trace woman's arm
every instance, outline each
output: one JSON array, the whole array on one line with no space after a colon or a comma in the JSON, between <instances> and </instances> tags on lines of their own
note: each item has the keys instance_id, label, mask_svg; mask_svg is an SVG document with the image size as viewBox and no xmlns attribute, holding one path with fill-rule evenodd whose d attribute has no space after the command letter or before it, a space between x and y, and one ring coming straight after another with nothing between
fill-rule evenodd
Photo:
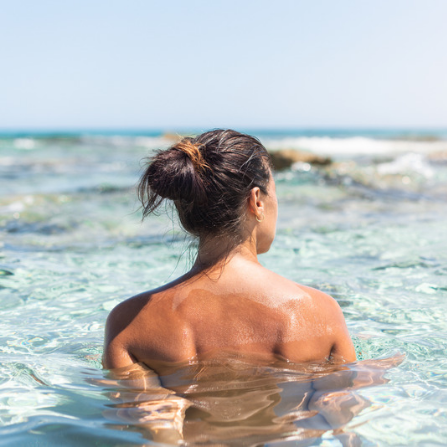
<instances>
[{"instance_id":1,"label":"woman's arm","mask_svg":"<svg viewBox=\"0 0 447 447\"><path fill-rule=\"evenodd\" d=\"M110 313L106 321L104 345L103 357L102 361L104 369L113 369L126 367L136 363L136 361L128 350L128 335L126 329L129 325L129 313L127 307L124 302L114 308Z\"/></svg>"},{"instance_id":2,"label":"woman's arm","mask_svg":"<svg viewBox=\"0 0 447 447\"><path fill-rule=\"evenodd\" d=\"M348 363L356 361L356 354L341 308L335 299L322 291L306 286L299 286L312 296L316 307L314 311L318 312L322 323L326 328L328 335L332 341L332 346L330 354L331 359L344 363Z\"/></svg>"},{"instance_id":3,"label":"woman's arm","mask_svg":"<svg viewBox=\"0 0 447 447\"><path fill-rule=\"evenodd\" d=\"M350 363L357 360L356 355L355 349L351 338L349 334L347 326L341 309L337 302L335 301L334 311L335 325L334 323L335 333L335 341L332 348L331 353L331 359L336 360L334 361L340 360L346 363Z\"/></svg>"}]
</instances>

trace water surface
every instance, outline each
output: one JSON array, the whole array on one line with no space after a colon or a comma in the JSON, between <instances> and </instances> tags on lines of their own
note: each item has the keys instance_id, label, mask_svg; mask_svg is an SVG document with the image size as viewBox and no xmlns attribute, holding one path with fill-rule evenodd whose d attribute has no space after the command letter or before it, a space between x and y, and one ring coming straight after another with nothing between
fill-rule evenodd
<instances>
[{"instance_id":1,"label":"water surface","mask_svg":"<svg viewBox=\"0 0 447 447\"><path fill-rule=\"evenodd\" d=\"M189 241L169 218L160 216L141 224L133 188L138 179L141 159L170 141L158 135L99 135L63 137L7 136L0 140L0 301L2 320L0 352L0 429L2 445L163 445L169 434L169 444L183 438L190 445L343 445L445 445L447 441L447 325L446 321L447 271L447 182L446 143L443 135L403 138L400 131L394 135L318 134L265 134L260 136L270 148L292 147L330 155L335 161L330 167L317 169L304 163L275 175L280 206L277 237L270 251L259 259L265 266L297 282L322 289L336 298L342 307L360 362L338 371L282 364L256 366L244 359L186 365L142 390L139 383L101 371L104 323L109 311L119 302L136 293L156 287L182 274L189 265ZM406 356L402 363L383 360L392 357L401 353ZM309 383L318 408L309 406ZM325 415L318 403L324 402L332 409ZM352 383L361 375L361 387ZM320 395L313 392L327 383Z\"/></svg>"}]
</instances>

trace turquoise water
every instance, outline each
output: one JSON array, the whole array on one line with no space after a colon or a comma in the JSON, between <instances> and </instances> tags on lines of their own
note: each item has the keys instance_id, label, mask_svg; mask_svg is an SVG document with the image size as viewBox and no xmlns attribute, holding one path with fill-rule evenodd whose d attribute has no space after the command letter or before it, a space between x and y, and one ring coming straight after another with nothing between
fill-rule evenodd
<instances>
[{"instance_id":1,"label":"turquoise water","mask_svg":"<svg viewBox=\"0 0 447 447\"><path fill-rule=\"evenodd\" d=\"M156 433L178 426L184 400L196 403L196 410L188 409L183 424L193 434L187 444L230 445L391 445L445 445L447 441L447 324L446 320L447 276L447 143L442 132L402 139L403 132L357 135L354 131L341 134L271 133L260 136L270 148L288 147L305 149L332 156L334 164L321 170L303 163L276 174L280 211L276 243L260 260L265 266L295 281L325 290L337 299L343 310L361 362L342 373L361 377L365 368L373 379L366 380L353 391L354 378L336 385L339 372L304 371L295 365L267 366L258 369L235 358L239 373L234 377L234 365L222 373L220 365L195 365L162 379L178 394L166 396L157 391L136 391L123 380L117 382L100 369L104 326L109 311L123 299L171 280L185 271L194 252L188 251L189 241L167 217L155 217L141 224L133 188L138 178L141 159L155 149L170 143L159 135L100 135L40 138L24 135L0 138L0 302L2 319L0 353L0 445L130 445L176 443L176 437L156 437ZM340 394L349 395L349 403L336 404L332 414L350 413L342 422L323 425L316 415L293 409L289 401L297 402L306 392L296 383L318 383L323 373L333 380L325 399L337 403ZM258 425L243 410L237 418L219 420L211 408L225 408L220 417L243 402L265 402L257 407ZM386 360L372 366L364 360L390 357L405 354L402 364L385 369ZM208 370L206 381L191 389L199 370ZM212 399L221 404L204 408L211 389L220 394ZM254 376L271 382L253 383ZM142 398L146 406L134 404Z\"/></svg>"}]
</instances>

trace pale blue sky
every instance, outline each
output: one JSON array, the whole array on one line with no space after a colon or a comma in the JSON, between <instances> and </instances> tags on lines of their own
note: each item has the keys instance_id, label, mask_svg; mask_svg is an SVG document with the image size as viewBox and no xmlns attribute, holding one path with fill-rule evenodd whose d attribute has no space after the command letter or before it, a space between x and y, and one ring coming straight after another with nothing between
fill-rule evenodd
<instances>
[{"instance_id":1,"label":"pale blue sky","mask_svg":"<svg viewBox=\"0 0 447 447\"><path fill-rule=\"evenodd\" d=\"M192 128L231 127L241 128L284 127L447 127L447 0L278 0L274 1L192 0L187 1L113 0L19 0L2 2L0 52L1 75L0 94L0 128Z\"/></svg>"}]
</instances>

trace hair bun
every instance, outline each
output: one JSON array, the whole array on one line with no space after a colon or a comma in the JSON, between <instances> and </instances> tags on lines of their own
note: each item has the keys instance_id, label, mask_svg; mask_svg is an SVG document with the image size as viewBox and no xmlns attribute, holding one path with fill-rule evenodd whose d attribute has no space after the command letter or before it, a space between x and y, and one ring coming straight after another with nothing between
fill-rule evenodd
<instances>
[{"instance_id":1,"label":"hair bun","mask_svg":"<svg viewBox=\"0 0 447 447\"><path fill-rule=\"evenodd\" d=\"M225 130L216 129L202 134L194 138L184 138L168 149L157 153L150 161L138 184L138 194L143 210L143 218L155 211L166 198L172 200L178 212L179 220L184 229L194 236L229 234L238 238L245 218L246 201L253 187L259 187L263 194L268 194L267 187L271 177L269 156L266 150L256 138L229 129Z\"/></svg>"},{"instance_id":2,"label":"hair bun","mask_svg":"<svg viewBox=\"0 0 447 447\"><path fill-rule=\"evenodd\" d=\"M208 165L203 156L200 150L201 145L195 144L191 142L191 139L185 138L172 147L172 149L184 152L191 160L195 168L199 173L205 169L210 169L209 165Z\"/></svg>"},{"instance_id":3,"label":"hair bun","mask_svg":"<svg viewBox=\"0 0 447 447\"><path fill-rule=\"evenodd\" d=\"M139 192L140 198L148 188L151 192L150 202L152 203L147 213L156 208L163 199L169 199L175 201L180 200L187 203L198 202L203 204L206 200L206 191L200 173L204 169L209 168L200 151L198 146L194 145L189 139L184 139L167 150L159 151L152 159L150 164L140 180Z\"/></svg>"}]
</instances>

